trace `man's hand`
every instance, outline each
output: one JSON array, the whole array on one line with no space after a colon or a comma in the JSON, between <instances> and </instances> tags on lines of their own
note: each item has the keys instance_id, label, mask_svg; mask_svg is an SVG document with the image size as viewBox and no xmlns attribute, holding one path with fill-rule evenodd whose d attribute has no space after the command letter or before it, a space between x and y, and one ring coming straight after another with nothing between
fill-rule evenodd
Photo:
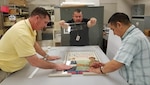
<instances>
[{"instance_id":1,"label":"man's hand","mask_svg":"<svg viewBox=\"0 0 150 85\"><path fill-rule=\"evenodd\" d=\"M88 71L100 74L102 74L104 73L101 73L100 68L101 67L97 68L94 68L92 67L88 69Z\"/></svg>"},{"instance_id":2,"label":"man's hand","mask_svg":"<svg viewBox=\"0 0 150 85\"><path fill-rule=\"evenodd\" d=\"M88 27L90 28L94 26L96 24L97 20L97 19L93 17L91 18L90 19L87 24Z\"/></svg>"},{"instance_id":3,"label":"man's hand","mask_svg":"<svg viewBox=\"0 0 150 85\"><path fill-rule=\"evenodd\" d=\"M60 26L63 26L66 22L64 20L60 20L62 21L59 21Z\"/></svg>"},{"instance_id":4,"label":"man's hand","mask_svg":"<svg viewBox=\"0 0 150 85\"><path fill-rule=\"evenodd\" d=\"M47 59L48 61L60 59L60 57L56 56L48 56Z\"/></svg>"},{"instance_id":5,"label":"man's hand","mask_svg":"<svg viewBox=\"0 0 150 85\"><path fill-rule=\"evenodd\" d=\"M65 20L61 20L60 22L59 20L59 24L62 28L67 29L69 25L69 24L64 21Z\"/></svg>"},{"instance_id":6,"label":"man's hand","mask_svg":"<svg viewBox=\"0 0 150 85\"><path fill-rule=\"evenodd\" d=\"M90 66L90 67L97 68L104 66L104 64L99 62L93 62Z\"/></svg>"},{"instance_id":7,"label":"man's hand","mask_svg":"<svg viewBox=\"0 0 150 85\"><path fill-rule=\"evenodd\" d=\"M64 64L57 64L55 69L58 70L65 70L73 68L71 67L73 66L69 66Z\"/></svg>"},{"instance_id":8,"label":"man's hand","mask_svg":"<svg viewBox=\"0 0 150 85\"><path fill-rule=\"evenodd\" d=\"M96 20L97 22L96 18L90 18L90 23L92 24L96 24Z\"/></svg>"},{"instance_id":9,"label":"man's hand","mask_svg":"<svg viewBox=\"0 0 150 85\"><path fill-rule=\"evenodd\" d=\"M88 71L93 72L100 74L103 74L100 70L101 67L105 65L104 64L99 62L95 62L91 64L89 69L88 70Z\"/></svg>"}]
</instances>

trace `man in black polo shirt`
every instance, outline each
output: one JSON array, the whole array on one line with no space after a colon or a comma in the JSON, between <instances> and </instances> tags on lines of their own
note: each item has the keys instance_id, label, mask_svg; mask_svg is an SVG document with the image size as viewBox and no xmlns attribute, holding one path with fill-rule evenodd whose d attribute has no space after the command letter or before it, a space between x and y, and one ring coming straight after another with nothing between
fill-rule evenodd
<instances>
[{"instance_id":1,"label":"man in black polo shirt","mask_svg":"<svg viewBox=\"0 0 150 85\"><path fill-rule=\"evenodd\" d=\"M89 45L89 28L90 28L95 25L97 20L95 20L97 19L93 17L89 19L83 18L83 15L81 10L79 9L75 9L73 13L72 18L71 20L67 21L67 23L63 20L60 21L60 25L63 29L64 28L68 29L69 27L71 28L70 31L70 45L73 46L82 46Z\"/></svg>"}]
</instances>

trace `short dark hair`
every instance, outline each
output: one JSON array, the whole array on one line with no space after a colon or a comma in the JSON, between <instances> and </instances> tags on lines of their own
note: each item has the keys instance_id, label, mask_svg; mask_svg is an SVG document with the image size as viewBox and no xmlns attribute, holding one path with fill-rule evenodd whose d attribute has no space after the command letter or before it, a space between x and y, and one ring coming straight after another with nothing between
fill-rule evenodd
<instances>
[{"instance_id":1,"label":"short dark hair","mask_svg":"<svg viewBox=\"0 0 150 85\"><path fill-rule=\"evenodd\" d=\"M45 9L41 7L37 7L31 12L31 16L40 15L38 16L43 16L45 18L46 16L50 17L48 18L51 19L50 16L46 10L47 9Z\"/></svg>"},{"instance_id":2,"label":"short dark hair","mask_svg":"<svg viewBox=\"0 0 150 85\"><path fill-rule=\"evenodd\" d=\"M73 11L78 13L83 12L79 9L76 9Z\"/></svg>"},{"instance_id":3,"label":"short dark hair","mask_svg":"<svg viewBox=\"0 0 150 85\"><path fill-rule=\"evenodd\" d=\"M124 13L116 12L118 13L113 14L108 21L108 23L114 24L114 25L118 22L120 22L126 25L130 24L131 23L128 16Z\"/></svg>"}]
</instances>

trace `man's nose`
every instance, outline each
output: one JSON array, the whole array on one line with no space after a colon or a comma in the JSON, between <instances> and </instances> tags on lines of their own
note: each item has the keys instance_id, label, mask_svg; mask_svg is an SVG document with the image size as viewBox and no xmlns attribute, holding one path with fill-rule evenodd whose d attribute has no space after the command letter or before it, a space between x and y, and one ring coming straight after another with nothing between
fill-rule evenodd
<instances>
[{"instance_id":1,"label":"man's nose","mask_svg":"<svg viewBox=\"0 0 150 85\"><path fill-rule=\"evenodd\" d=\"M81 16L76 17L79 19L80 17Z\"/></svg>"}]
</instances>

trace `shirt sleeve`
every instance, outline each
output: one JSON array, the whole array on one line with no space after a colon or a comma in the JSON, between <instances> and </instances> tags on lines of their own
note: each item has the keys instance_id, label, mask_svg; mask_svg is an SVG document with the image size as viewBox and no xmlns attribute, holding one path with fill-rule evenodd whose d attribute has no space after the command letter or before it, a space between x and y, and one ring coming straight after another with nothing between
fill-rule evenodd
<instances>
[{"instance_id":1,"label":"shirt sleeve","mask_svg":"<svg viewBox=\"0 0 150 85\"><path fill-rule=\"evenodd\" d=\"M114 56L114 60L119 61L117 62L123 63L128 66L130 65L133 60L134 57L139 51L140 50L138 44L139 43L138 39L134 39L133 41L133 38L129 38L128 40L124 40L122 43L122 44L117 53L115 57Z\"/></svg>"}]
</instances>

